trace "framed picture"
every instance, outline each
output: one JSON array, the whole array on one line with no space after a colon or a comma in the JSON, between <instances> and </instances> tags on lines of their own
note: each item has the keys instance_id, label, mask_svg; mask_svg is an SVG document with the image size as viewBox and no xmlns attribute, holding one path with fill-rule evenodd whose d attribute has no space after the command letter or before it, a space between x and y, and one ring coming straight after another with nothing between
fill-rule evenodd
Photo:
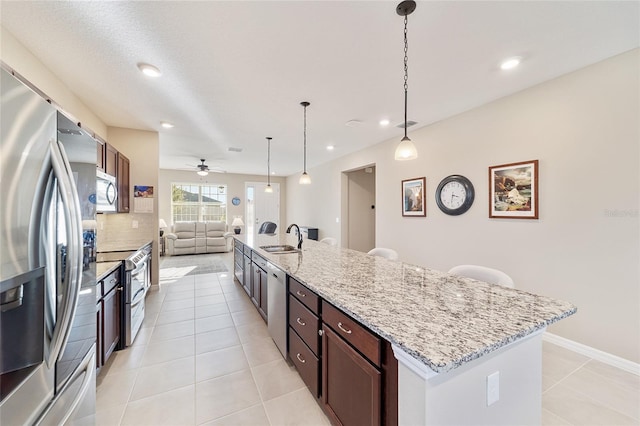
<instances>
[{"instance_id":1,"label":"framed picture","mask_svg":"<svg viewBox=\"0 0 640 426\"><path fill-rule=\"evenodd\" d=\"M489 167L489 218L497 218L538 219L538 160Z\"/></svg>"},{"instance_id":2,"label":"framed picture","mask_svg":"<svg viewBox=\"0 0 640 426\"><path fill-rule=\"evenodd\" d=\"M402 216L426 216L425 193L425 185L426 181L425 177L402 180Z\"/></svg>"}]
</instances>

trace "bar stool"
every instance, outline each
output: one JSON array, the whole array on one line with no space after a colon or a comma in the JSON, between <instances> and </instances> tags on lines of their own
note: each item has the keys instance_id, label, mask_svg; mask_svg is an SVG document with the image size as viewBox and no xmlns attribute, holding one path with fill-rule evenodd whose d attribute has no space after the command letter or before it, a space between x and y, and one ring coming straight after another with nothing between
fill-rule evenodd
<instances>
[{"instance_id":1,"label":"bar stool","mask_svg":"<svg viewBox=\"0 0 640 426\"><path fill-rule=\"evenodd\" d=\"M374 248L367 253L368 255L383 257L390 260L398 260L399 257L397 252L391 249L385 248Z\"/></svg>"},{"instance_id":2,"label":"bar stool","mask_svg":"<svg viewBox=\"0 0 640 426\"><path fill-rule=\"evenodd\" d=\"M513 280L505 273L499 270L482 266L474 265L459 265L452 268L448 271L450 274L467 277L481 281L513 288L515 287Z\"/></svg>"}]
</instances>

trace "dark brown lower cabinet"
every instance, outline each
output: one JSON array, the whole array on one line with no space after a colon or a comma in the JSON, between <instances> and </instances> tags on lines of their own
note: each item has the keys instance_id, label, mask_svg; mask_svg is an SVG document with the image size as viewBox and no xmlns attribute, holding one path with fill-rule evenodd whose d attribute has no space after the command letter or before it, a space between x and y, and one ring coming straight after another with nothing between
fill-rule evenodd
<instances>
[{"instance_id":1,"label":"dark brown lower cabinet","mask_svg":"<svg viewBox=\"0 0 640 426\"><path fill-rule=\"evenodd\" d=\"M332 422L336 424L353 425L381 425L382 384L382 373L342 338L325 325L323 325L322 354L322 400L325 411L331 418Z\"/></svg>"},{"instance_id":2,"label":"dark brown lower cabinet","mask_svg":"<svg viewBox=\"0 0 640 426\"><path fill-rule=\"evenodd\" d=\"M267 274L264 270L254 263L251 264L252 274L252 290L250 295L253 302L261 316L266 320L267 318Z\"/></svg>"},{"instance_id":3,"label":"dark brown lower cabinet","mask_svg":"<svg viewBox=\"0 0 640 426\"><path fill-rule=\"evenodd\" d=\"M115 349L120 340L120 318L121 306L120 287L118 286L110 291L102 300L102 357L103 362L106 362L111 354Z\"/></svg>"},{"instance_id":4,"label":"dark brown lower cabinet","mask_svg":"<svg viewBox=\"0 0 640 426\"><path fill-rule=\"evenodd\" d=\"M318 398L320 393L319 382L320 371L319 366L319 360L292 327L289 327L289 356L296 367L301 377L313 395Z\"/></svg>"}]
</instances>

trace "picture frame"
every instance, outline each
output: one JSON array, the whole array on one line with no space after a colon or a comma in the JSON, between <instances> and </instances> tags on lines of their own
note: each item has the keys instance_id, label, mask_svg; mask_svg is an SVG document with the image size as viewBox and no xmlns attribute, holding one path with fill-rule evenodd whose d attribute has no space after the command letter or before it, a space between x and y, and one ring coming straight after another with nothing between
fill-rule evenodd
<instances>
[{"instance_id":1,"label":"picture frame","mask_svg":"<svg viewBox=\"0 0 640 426\"><path fill-rule=\"evenodd\" d=\"M489 218L538 219L539 206L538 187L538 160L532 160L489 167Z\"/></svg>"},{"instance_id":2,"label":"picture frame","mask_svg":"<svg viewBox=\"0 0 640 426\"><path fill-rule=\"evenodd\" d=\"M425 194L426 180L425 176L417 178L402 180L402 216L407 217L426 217L426 199Z\"/></svg>"}]
</instances>

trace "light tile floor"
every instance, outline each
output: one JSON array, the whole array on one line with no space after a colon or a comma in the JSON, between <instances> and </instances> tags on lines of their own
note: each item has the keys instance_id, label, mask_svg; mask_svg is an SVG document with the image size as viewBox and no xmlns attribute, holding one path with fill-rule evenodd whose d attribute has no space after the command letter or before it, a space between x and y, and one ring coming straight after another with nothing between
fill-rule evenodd
<instances>
[{"instance_id":1,"label":"light tile floor","mask_svg":"<svg viewBox=\"0 0 640 426\"><path fill-rule=\"evenodd\" d=\"M233 281L232 254L223 254L229 272L179 277L179 272L163 282L159 290L148 293L145 323L131 348L115 353L101 371L97 381L97 425L329 425L327 419L293 368L284 361L268 334L266 325L240 286ZM640 377L545 342L543 346L543 425L640 425Z\"/></svg>"}]
</instances>

